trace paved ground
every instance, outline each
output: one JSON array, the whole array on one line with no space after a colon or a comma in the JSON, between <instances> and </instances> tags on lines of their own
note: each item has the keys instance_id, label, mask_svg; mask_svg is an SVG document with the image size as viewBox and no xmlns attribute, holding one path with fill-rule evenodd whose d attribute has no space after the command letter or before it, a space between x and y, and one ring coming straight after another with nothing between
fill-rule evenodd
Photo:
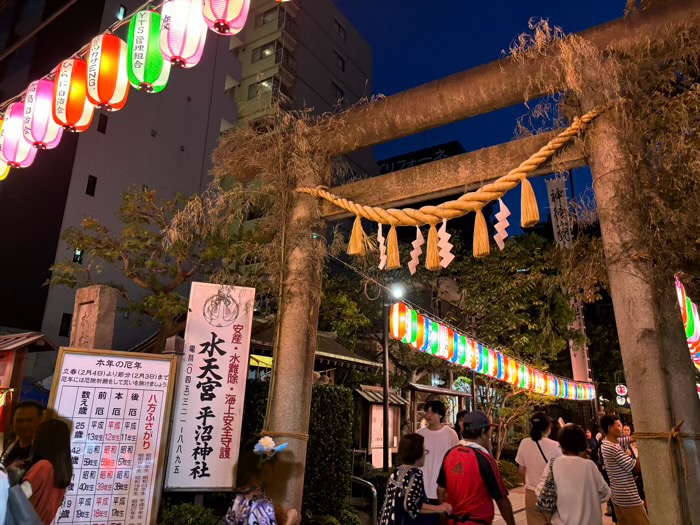
<instances>
[{"instance_id":1,"label":"paved ground","mask_svg":"<svg viewBox=\"0 0 700 525\"><path fill-rule=\"evenodd\" d=\"M509 498L511 501L513 508L517 525L526 525L526 519L524 505L525 507L525 490L523 486L515 489L510 490ZM497 507L496 510L496 517L492 525L505 525L505 521L501 517ZM612 521L610 517L604 516L603 525L612 525Z\"/></svg>"}]
</instances>

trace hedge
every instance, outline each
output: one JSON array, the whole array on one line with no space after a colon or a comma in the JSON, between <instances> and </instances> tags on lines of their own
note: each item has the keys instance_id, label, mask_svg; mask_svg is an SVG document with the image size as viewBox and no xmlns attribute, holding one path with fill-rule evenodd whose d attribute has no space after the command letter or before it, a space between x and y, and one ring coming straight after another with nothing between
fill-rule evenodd
<instances>
[{"instance_id":1,"label":"hedge","mask_svg":"<svg viewBox=\"0 0 700 525\"><path fill-rule=\"evenodd\" d=\"M303 503L302 506L304 518L308 519L318 516L328 515L340 517L350 492L352 469L352 436L351 432L354 415L354 405L352 391L348 388L329 385L316 385L313 389L309 434L310 438L307 453Z\"/></svg>"}]
</instances>

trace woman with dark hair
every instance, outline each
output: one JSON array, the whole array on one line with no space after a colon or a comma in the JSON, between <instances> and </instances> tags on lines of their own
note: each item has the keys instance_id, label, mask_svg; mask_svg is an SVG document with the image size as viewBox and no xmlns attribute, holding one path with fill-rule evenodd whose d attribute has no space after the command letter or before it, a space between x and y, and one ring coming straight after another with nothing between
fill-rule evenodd
<instances>
[{"instance_id":1,"label":"woman with dark hair","mask_svg":"<svg viewBox=\"0 0 700 525\"><path fill-rule=\"evenodd\" d=\"M549 438L552 425L549 417L544 412L536 412L531 419L531 426L530 437L522 440L519 446L515 461L519 466L519 472L525 484L526 493L525 501L526 519L528 525L548 525L548 518L537 509L535 490L540 479L543 469L551 459L561 456L562 452L559 443Z\"/></svg>"},{"instance_id":2,"label":"woman with dark hair","mask_svg":"<svg viewBox=\"0 0 700 525\"><path fill-rule=\"evenodd\" d=\"M464 426L464 420L465 416L470 412L466 410L461 410L456 414L455 421L454 429L457 434L457 436L461 439Z\"/></svg>"},{"instance_id":3,"label":"woman with dark hair","mask_svg":"<svg viewBox=\"0 0 700 525\"><path fill-rule=\"evenodd\" d=\"M66 423L58 419L51 419L39 424L32 446L32 465L26 474L21 484L21 489L32 504L38 516L45 525L50 525L54 518L63 500L66 489L71 482L72 474L72 466L70 450L70 429Z\"/></svg>"},{"instance_id":4,"label":"woman with dark hair","mask_svg":"<svg viewBox=\"0 0 700 525\"><path fill-rule=\"evenodd\" d=\"M425 492L423 480L423 473L420 469L425 460L424 439L420 434L408 434L401 437L398 449L398 456L402 463L391 475L388 482L383 506L380 514L379 525L408 525L419 523L419 514L438 514L451 512L451 506L447 503L435 505L429 504Z\"/></svg>"},{"instance_id":5,"label":"woman with dark hair","mask_svg":"<svg viewBox=\"0 0 700 525\"><path fill-rule=\"evenodd\" d=\"M551 461L549 466L544 469L536 491L538 496L551 472L556 493L556 510L551 519L552 525L602 525L603 521L601 505L610 498L610 490L595 464L586 458L586 449L587 443L584 431L578 425L566 424L559 432L558 439L564 455Z\"/></svg>"}]
</instances>

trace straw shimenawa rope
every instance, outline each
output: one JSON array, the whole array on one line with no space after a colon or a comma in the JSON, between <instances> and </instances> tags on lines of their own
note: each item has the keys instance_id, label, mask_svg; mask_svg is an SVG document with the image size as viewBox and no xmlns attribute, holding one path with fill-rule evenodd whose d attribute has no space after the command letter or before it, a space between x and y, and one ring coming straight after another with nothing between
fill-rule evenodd
<instances>
[{"instance_id":1,"label":"straw shimenawa rope","mask_svg":"<svg viewBox=\"0 0 700 525\"><path fill-rule=\"evenodd\" d=\"M679 424L672 428L670 432L635 432L634 436L637 439L663 439L668 441L668 449L670 462L673 464L673 443L684 439L700 441L700 433L684 433L680 431L685 421L681 421ZM684 475L687 481L688 470L685 449L680 445L680 451L683 463L683 467ZM675 475L672 470L672 477L675 481Z\"/></svg>"},{"instance_id":2,"label":"straw shimenawa rope","mask_svg":"<svg viewBox=\"0 0 700 525\"><path fill-rule=\"evenodd\" d=\"M579 118L575 118L572 124L520 165L495 181L487 184L475 191L464 194L459 199L446 202L436 206L424 206L420 208L386 209L375 206L367 206L335 195L322 186L297 188L297 192L309 194L323 199L355 215L375 222L393 226L412 226L435 225L444 219L451 219L463 216L470 212L477 212L490 202L499 198L522 182L526 181L528 174L533 172L572 139L592 121L605 110L601 108L595 108Z\"/></svg>"}]
</instances>

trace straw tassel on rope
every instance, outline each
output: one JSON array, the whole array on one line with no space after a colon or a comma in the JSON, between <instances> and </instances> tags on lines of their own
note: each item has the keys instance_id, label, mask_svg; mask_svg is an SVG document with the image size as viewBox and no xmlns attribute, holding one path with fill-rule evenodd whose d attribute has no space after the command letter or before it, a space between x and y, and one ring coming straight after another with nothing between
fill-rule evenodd
<instances>
[{"instance_id":1,"label":"straw tassel on rope","mask_svg":"<svg viewBox=\"0 0 700 525\"><path fill-rule=\"evenodd\" d=\"M349 255L362 256L367 256L368 238L362 227L361 217L358 215L355 219L352 230L347 252Z\"/></svg>"},{"instance_id":2,"label":"straw tassel on rope","mask_svg":"<svg viewBox=\"0 0 700 525\"><path fill-rule=\"evenodd\" d=\"M532 227L538 224L540 219L538 206L534 191L530 182L525 176L521 183L521 226L524 228Z\"/></svg>"},{"instance_id":3,"label":"straw tassel on rope","mask_svg":"<svg viewBox=\"0 0 700 525\"><path fill-rule=\"evenodd\" d=\"M387 263L386 268L389 270L396 269L400 267L400 257L397 234L395 225L392 225L387 238Z\"/></svg>"},{"instance_id":4,"label":"straw tassel on rope","mask_svg":"<svg viewBox=\"0 0 700 525\"><path fill-rule=\"evenodd\" d=\"M436 224L431 224L428 235L426 259L426 269L433 271L441 269L438 244L439 240Z\"/></svg>"},{"instance_id":5,"label":"straw tassel on rope","mask_svg":"<svg viewBox=\"0 0 700 525\"><path fill-rule=\"evenodd\" d=\"M475 215L473 242L473 253L474 257L483 257L489 255L490 251L490 247L487 223L482 210L478 210Z\"/></svg>"}]
</instances>

